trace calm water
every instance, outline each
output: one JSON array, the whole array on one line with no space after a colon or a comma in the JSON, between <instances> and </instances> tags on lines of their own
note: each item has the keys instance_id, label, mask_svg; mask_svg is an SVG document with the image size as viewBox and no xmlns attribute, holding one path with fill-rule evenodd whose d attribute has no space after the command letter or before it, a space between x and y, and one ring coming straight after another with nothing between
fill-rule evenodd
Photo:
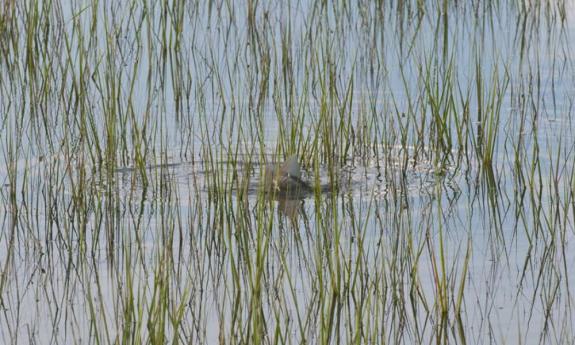
<instances>
[{"instance_id":1,"label":"calm water","mask_svg":"<svg viewBox=\"0 0 575 345\"><path fill-rule=\"evenodd\" d=\"M0 70L0 342L8 344L139 343L434 343L575 344L573 306L575 146L571 120L575 98L575 58L572 48L575 5L570 2L524 8L515 4L418 2L406 4L326 4L309 1L276 3L210 2L164 5L113 1L95 4L6 4L0 27L2 54ZM306 181L325 184L336 178L344 182L339 191L293 200L271 199L259 193L260 169L266 161L280 159L283 152L299 154Z\"/></svg>"}]
</instances>

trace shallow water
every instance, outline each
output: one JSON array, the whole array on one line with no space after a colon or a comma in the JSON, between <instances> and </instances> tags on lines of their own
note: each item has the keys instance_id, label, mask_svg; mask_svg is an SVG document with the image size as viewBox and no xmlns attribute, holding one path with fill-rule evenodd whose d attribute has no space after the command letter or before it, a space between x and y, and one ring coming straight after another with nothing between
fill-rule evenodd
<instances>
[{"instance_id":1,"label":"shallow water","mask_svg":"<svg viewBox=\"0 0 575 345\"><path fill-rule=\"evenodd\" d=\"M474 343L575 344L573 306L575 139L572 133L575 63L571 44L575 9L572 2L534 5L446 2L446 9L432 1L393 4L300 2L268 3L189 2L184 5L112 2L96 4L38 3L38 17L30 16L34 6L6 5L0 21L2 58L0 67L0 342L8 344L137 343L432 343ZM336 192L311 193L300 198L271 198L260 191L261 175L266 162L281 160L294 152L300 158L304 180L316 187L342 182Z\"/></svg>"}]
</instances>

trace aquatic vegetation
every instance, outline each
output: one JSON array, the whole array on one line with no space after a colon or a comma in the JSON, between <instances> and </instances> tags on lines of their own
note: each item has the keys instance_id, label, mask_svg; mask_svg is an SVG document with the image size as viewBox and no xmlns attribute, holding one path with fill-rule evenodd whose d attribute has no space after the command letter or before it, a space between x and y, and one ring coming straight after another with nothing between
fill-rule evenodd
<instances>
[{"instance_id":1,"label":"aquatic vegetation","mask_svg":"<svg viewBox=\"0 0 575 345\"><path fill-rule=\"evenodd\" d=\"M19 344L310 343L408 343L575 343L572 314L575 219L575 137L572 133L575 67L573 49L575 6L567 1L283 1L31 1L0 3L0 308L0 343Z\"/></svg>"}]
</instances>

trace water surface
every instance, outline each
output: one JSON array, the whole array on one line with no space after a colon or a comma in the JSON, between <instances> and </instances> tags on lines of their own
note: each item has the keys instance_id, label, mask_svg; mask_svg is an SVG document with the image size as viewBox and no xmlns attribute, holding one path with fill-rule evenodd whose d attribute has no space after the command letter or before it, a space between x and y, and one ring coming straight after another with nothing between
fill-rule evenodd
<instances>
[{"instance_id":1,"label":"water surface","mask_svg":"<svg viewBox=\"0 0 575 345\"><path fill-rule=\"evenodd\" d=\"M23 4L7 2L0 11L0 236L0 338L5 344L140 343L468 343L575 344L573 301L575 140L572 134L575 62L571 44L575 7L568 1L539 4L413 1L395 3L296 1L277 4L245 2L128 3L120 2L30 2ZM345 180L345 188L288 199L270 197L258 189L264 164L297 154L306 180L313 185Z\"/></svg>"}]
</instances>

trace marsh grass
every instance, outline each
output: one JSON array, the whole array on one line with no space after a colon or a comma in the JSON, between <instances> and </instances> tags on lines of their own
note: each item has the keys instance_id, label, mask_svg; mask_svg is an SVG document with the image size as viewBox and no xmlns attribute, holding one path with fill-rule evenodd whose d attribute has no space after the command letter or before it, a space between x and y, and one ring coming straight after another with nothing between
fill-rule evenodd
<instances>
[{"instance_id":1,"label":"marsh grass","mask_svg":"<svg viewBox=\"0 0 575 345\"><path fill-rule=\"evenodd\" d=\"M575 172L572 129L572 6L568 2L414 1L360 3L314 1L281 3L213 1L202 2L32 1L5 1L0 7L0 251L0 337L5 344L23 343L274 343L573 343L572 281ZM298 157L314 192L303 201L272 198L258 186L265 164L294 154Z\"/></svg>"}]
</instances>

